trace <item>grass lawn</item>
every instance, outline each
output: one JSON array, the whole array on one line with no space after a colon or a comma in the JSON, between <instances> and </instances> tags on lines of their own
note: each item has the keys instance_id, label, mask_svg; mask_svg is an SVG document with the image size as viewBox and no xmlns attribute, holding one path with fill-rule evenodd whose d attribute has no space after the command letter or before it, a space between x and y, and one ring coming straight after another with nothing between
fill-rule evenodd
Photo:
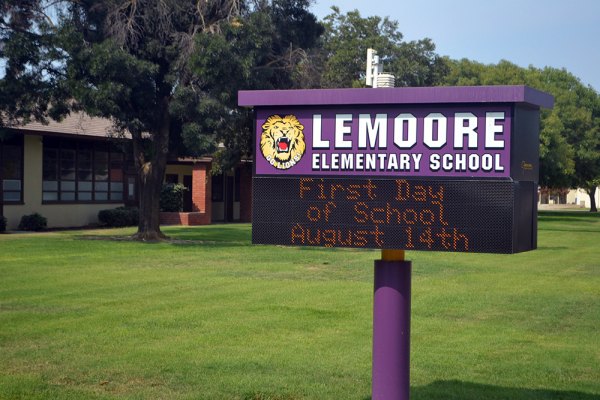
<instances>
[{"instance_id":1,"label":"grass lawn","mask_svg":"<svg viewBox=\"0 0 600 400\"><path fill-rule=\"evenodd\" d=\"M249 224L185 228L169 227L163 229L174 241L155 245L124 240L132 229L0 235L0 399L232 399L243 400L370 399L373 260L379 257L379 251L251 246ZM538 250L516 255L408 252L413 264L413 304L411 364L412 400L503 400L600 400L600 216L587 213L540 213Z\"/></svg>"}]
</instances>

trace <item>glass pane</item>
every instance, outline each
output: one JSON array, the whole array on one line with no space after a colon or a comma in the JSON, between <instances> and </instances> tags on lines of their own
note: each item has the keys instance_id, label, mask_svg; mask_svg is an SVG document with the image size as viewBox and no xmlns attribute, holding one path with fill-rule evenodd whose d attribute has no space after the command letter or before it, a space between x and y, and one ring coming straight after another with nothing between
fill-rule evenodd
<instances>
[{"instance_id":1,"label":"glass pane","mask_svg":"<svg viewBox=\"0 0 600 400\"><path fill-rule=\"evenodd\" d=\"M78 187L80 191L92 191L92 182L84 182L80 181L78 184Z\"/></svg>"},{"instance_id":2,"label":"glass pane","mask_svg":"<svg viewBox=\"0 0 600 400\"><path fill-rule=\"evenodd\" d=\"M43 191L57 191L58 189L58 182L56 181L43 181Z\"/></svg>"},{"instance_id":3,"label":"glass pane","mask_svg":"<svg viewBox=\"0 0 600 400\"><path fill-rule=\"evenodd\" d=\"M57 180L58 178L58 163L56 159L52 160L44 159L43 164L43 179L46 180Z\"/></svg>"},{"instance_id":4,"label":"glass pane","mask_svg":"<svg viewBox=\"0 0 600 400\"><path fill-rule=\"evenodd\" d=\"M95 190L98 191L108 191L108 182L97 182L95 185Z\"/></svg>"},{"instance_id":5,"label":"glass pane","mask_svg":"<svg viewBox=\"0 0 600 400\"><path fill-rule=\"evenodd\" d=\"M79 180L85 180L87 181L92 180L92 155L91 151L82 151L78 153L77 172L77 176Z\"/></svg>"},{"instance_id":6,"label":"glass pane","mask_svg":"<svg viewBox=\"0 0 600 400\"><path fill-rule=\"evenodd\" d=\"M111 181L121 181L123 180L123 176L122 161L120 160L115 160L111 159L110 166L110 177ZM111 157L116 156L113 154L111 154Z\"/></svg>"},{"instance_id":7,"label":"glass pane","mask_svg":"<svg viewBox=\"0 0 600 400\"><path fill-rule=\"evenodd\" d=\"M95 179L103 181L108 180L108 152L97 151L95 152L94 167L94 171Z\"/></svg>"},{"instance_id":8,"label":"glass pane","mask_svg":"<svg viewBox=\"0 0 600 400\"><path fill-rule=\"evenodd\" d=\"M111 181L122 181L123 179L123 170L120 168L113 168L111 167L110 173L110 177Z\"/></svg>"},{"instance_id":9,"label":"glass pane","mask_svg":"<svg viewBox=\"0 0 600 400\"><path fill-rule=\"evenodd\" d=\"M123 193L121 192L111 192L111 196L110 194L111 200L122 200L123 198Z\"/></svg>"},{"instance_id":10,"label":"glass pane","mask_svg":"<svg viewBox=\"0 0 600 400\"><path fill-rule=\"evenodd\" d=\"M92 167L92 155L91 151L79 151L78 154L78 167L80 168L87 169L91 169Z\"/></svg>"},{"instance_id":11,"label":"glass pane","mask_svg":"<svg viewBox=\"0 0 600 400\"><path fill-rule=\"evenodd\" d=\"M128 178L128 199L132 200L133 199L135 198L135 178L130 178L132 177Z\"/></svg>"},{"instance_id":12,"label":"glass pane","mask_svg":"<svg viewBox=\"0 0 600 400\"><path fill-rule=\"evenodd\" d=\"M90 170L78 170L77 174L78 180L83 181L91 181L92 179L92 171Z\"/></svg>"},{"instance_id":13,"label":"glass pane","mask_svg":"<svg viewBox=\"0 0 600 400\"><path fill-rule=\"evenodd\" d=\"M58 158L58 153L57 149L51 148L44 148L43 155L44 160L57 160Z\"/></svg>"},{"instance_id":14,"label":"glass pane","mask_svg":"<svg viewBox=\"0 0 600 400\"><path fill-rule=\"evenodd\" d=\"M3 187L5 191L21 191L21 181L19 180L4 180L3 183Z\"/></svg>"},{"instance_id":15,"label":"glass pane","mask_svg":"<svg viewBox=\"0 0 600 400\"><path fill-rule=\"evenodd\" d=\"M82 191L78 192L78 199L81 201L91 201L92 199L92 193L90 192L80 192Z\"/></svg>"},{"instance_id":16,"label":"glass pane","mask_svg":"<svg viewBox=\"0 0 600 400\"><path fill-rule=\"evenodd\" d=\"M20 201L20 197L21 193L20 191L16 192L10 191L5 191L3 197L4 201L9 202L16 202Z\"/></svg>"},{"instance_id":17,"label":"glass pane","mask_svg":"<svg viewBox=\"0 0 600 400\"><path fill-rule=\"evenodd\" d=\"M73 181L62 181L60 186L62 191L74 191L75 189L75 182Z\"/></svg>"},{"instance_id":18,"label":"glass pane","mask_svg":"<svg viewBox=\"0 0 600 400\"><path fill-rule=\"evenodd\" d=\"M61 167L60 176L62 181L63 180L74 180L75 178L75 161L73 160L66 160L62 159L60 163Z\"/></svg>"},{"instance_id":19,"label":"glass pane","mask_svg":"<svg viewBox=\"0 0 600 400\"><path fill-rule=\"evenodd\" d=\"M96 169L94 173L96 181L107 181L108 179L108 170L106 169L102 170L100 169Z\"/></svg>"},{"instance_id":20,"label":"glass pane","mask_svg":"<svg viewBox=\"0 0 600 400\"><path fill-rule=\"evenodd\" d=\"M75 199L75 192L61 192L61 194L60 196L62 201L74 201Z\"/></svg>"},{"instance_id":21,"label":"glass pane","mask_svg":"<svg viewBox=\"0 0 600 400\"><path fill-rule=\"evenodd\" d=\"M21 167L22 165L21 158L22 160L22 147L9 145L3 145L2 158L3 179L13 179L20 180L22 175Z\"/></svg>"},{"instance_id":22,"label":"glass pane","mask_svg":"<svg viewBox=\"0 0 600 400\"><path fill-rule=\"evenodd\" d=\"M112 182L110 185L110 187L111 191L122 192L123 190L123 183L119 182Z\"/></svg>"},{"instance_id":23,"label":"glass pane","mask_svg":"<svg viewBox=\"0 0 600 400\"><path fill-rule=\"evenodd\" d=\"M106 192L96 192L95 195L95 199L99 201L103 201L108 200L108 193Z\"/></svg>"},{"instance_id":24,"label":"glass pane","mask_svg":"<svg viewBox=\"0 0 600 400\"><path fill-rule=\"evenodd\" d=\"M69 160L74 161L75 159L75 150L61 149L60 154L61 161L62 160Z\"/></svg>"},{"instance_id":25,"label":"glass pane","mask_svg":"<svg viewBox=\"0 0 600 400\"><path fill-rule=\"evenodd\" d=\"M57 201L58 199L58 193L56 192L43 192L43 201Z\"/></svg>"},{"instance_id":26,"label":"glass pane","mask_svg":"<svg viewBox=\"0 0 600 400\"><path fill-rule=\"evenodd\" d=\"M69 169L71 170L62 170L61 172L60 179L65 180L74 180L75 178L75 170L73 169Z\"/></svg>"}]
</instances>

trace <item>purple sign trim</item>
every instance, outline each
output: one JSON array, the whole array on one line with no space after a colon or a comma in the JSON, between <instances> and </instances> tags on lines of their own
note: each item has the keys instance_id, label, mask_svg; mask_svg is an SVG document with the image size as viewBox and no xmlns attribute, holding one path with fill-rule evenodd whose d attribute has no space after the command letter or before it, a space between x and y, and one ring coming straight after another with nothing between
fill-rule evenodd
<instances>
[{"instance_id":1,"label":"purple sign trim","mask_svg":"<svg viewBox=\"0 0 600 400\"><path fill-rule=\"evenodd\" d=\"M356 107L259 107L256 113L256 139L255 170L257 176L285 175L290 176L356 176L482 178L509 178L512 119L512 109L511 105L486 104L443 106L408 106L396 105Z\"/></svg>"},{"instance_id":2,"label":"purple sign trim","mask_svg":"<svg viewBox=\"0 0 600 400\"><path fill-rule=\"evenodd\" d=\"M257 107L272 106L317 105L336 105L413 104L446 104L469 103L525 103L537 107L552 108L554 100L551 95L526 86L475 86L471 87L439 87L356 89L300 90L239 91L237 103L241 106Z\"/></svg>"}]
</instances>

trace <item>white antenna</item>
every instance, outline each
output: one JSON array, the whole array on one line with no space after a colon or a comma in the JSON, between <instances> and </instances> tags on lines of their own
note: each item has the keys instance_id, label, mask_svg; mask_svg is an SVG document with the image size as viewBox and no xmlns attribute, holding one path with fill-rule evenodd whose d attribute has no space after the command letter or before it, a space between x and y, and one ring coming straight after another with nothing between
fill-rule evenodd
<instances>
[{"instance_id":1,"label":"white antenna","mask_svg":"<svg viewBox=\"0 0 600 400\"><path fill-rule=\"evenodd\" d=\"M370 48L367 50L366 81L366 86L370 86L374 88L383 87L394 87L394 79L393 75L387 74L383 74L383 66L380 62L380 59L378 55L376 50ZM386 75L384 80L379 79L380 75ZM390 82L390 76L391 78L391 85Z\"/></svg>"},{"instance_id":2,"label":"white antenna","mask_svg":"<svg viewBox=\"0 0 600 400\"><path fill-rule=\"evenodd\" d=\"M379 71L379 58L376 50L370 48L367 50L366 81L366 85L376 87L377 76Z\"/></svg>"}]
</instances>

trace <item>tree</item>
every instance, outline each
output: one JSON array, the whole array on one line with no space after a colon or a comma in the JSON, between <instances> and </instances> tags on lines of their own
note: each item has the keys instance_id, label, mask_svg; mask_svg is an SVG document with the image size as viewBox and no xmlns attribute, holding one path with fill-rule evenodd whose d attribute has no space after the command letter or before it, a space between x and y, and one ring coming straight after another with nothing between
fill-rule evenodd
<instances>
[{"instance_id":1,"label":"tree","mask_svg":"<svg viewBox=\"0 0 600 400\"><path fill-rule=\"evenodd\" d=\"M338 7L332 7L332 13L325 17L324 21L325 31L323 38L321 59L322 67L322 87L364 87L364 78L366 67L366 54L369 47L377 50L385 67L386 72L396 75L397 86L430 86L439 83L443 77L447 73L446 60L435 53L435 46L430 39L408 42L404 42L402 34L398 29L398 22L388 19L375 16L363 18L357 10L342 14Z\"/></svg>"},{"instance_id":2,"label":"tree","mask_svg":"<svg viewBox=\"0 0 600 400\"><path fill-rule=\"evenodd\" d=\"M600 183L600 95L590 87L579 87L579 95L578 110L581 114L577 116L576 125L574 130L570 132L574 136L570 138L574 149L575 172L573 181L575 187L580 187L585 189L590 198L590 212L598 212L597 205L595 201L595 193Z\"/></svg>"},{"instance_id":3,"label":"tree","mask_svg":"<svg viewBox=\"0 0 600 400\"><path fill-rule=\"evenodd\" d=\"M156 240L164 237L159 228L159 197L169 152L185 148L199 154L212 152L223 138L222 132L232 132L247 126L248 116L234 109L236 88L264 85L266 80L274 84L284 81L293 70L294 60L283 63L283 55L300 54L299 44L309 45L319 33L315 17L306 11L309 0L258 0L254 3L238 0L150 0L142 3L136 0L59 0L52 3L53 18L48 17L44 1L9 1L2 9L3 21L7 21L3 47L11 49L21 46L28 50L23 54L16 51L3 53L10 71L14 62L16 71L1 90L2 97L10 91L21 100L11 114L41 119L49 115L59 117L69 110L82 110L91 115L112 119L117 133L131 135L135 165L139 175L140 219L136 239ZM250 54L234 50L227 40L235 35ZM302 36L299 30L312 24L313 34ZM254 40L265 43L252 47L250 41L243 36L249 33ZM216 61L212 64L203 63L202 59Z\"/></svg>"},{"instance_id":4,"label":"tree","mask_svg":"<svg viewBox=\"0 0 600 400\"><path fill-rule=\"evenodd\" d=\"M467 60L451 62L451 72L446 76L445 83L453 85L478 85L523 84L551 93L556 98L553 110L542 110L541 115L540 148L540 186L550 188L581 187L586 189L592 200L590 211L597 211L593 196L600 180L600 95L593 89L582 84L580 80L566 70L547 67L542 69L532 67L522 68L507 61L502 61L497 64L487 65Z\"/></svg>"},{"instance_id":5,"label":"tree","mask_svg":"<svg viewBox=\"0 0 600 400\"><path fill-rule=\"evenodd\" d=\"M205 96L198 104L196 122L198 131L213 132L225 146L216 154L222 167L226 169L242 157L252 156L253 134L253 111L237 107L237 91L241 89L281 89L310 87L313 71L309 52L316 44L324 28L307 9L310 4L309 0L277 0L261 6L241 20L223 27L221 35L203 34L198 35L198 46L206 51L196 53L192 58L191 67L195 74L205 79L203 86ZM197 138L197 135L188 135L184 138L187 149L199 149L197 145L190 143L190 138Z\"/></svg>"},{"instance_id":6,"label":"tree","mask_svg":"<svg viewBox=\"0 0 600 400\"><path fill-rule=\"evenodd\" d=\"M539 71L540 83L541 88L555 95L555 106L552 111L560 121L561 128L560 137L570 146L573 168L569 177L569 183L571 187L580 187L585 189L590 196L591 203L590 212L597 212L594 196L596 188L600 182L600 95L593 88L583 85L579 79L566 70L547 67Z\"/></svg>"},{"instance_id":7,"label":"tree","mask_svg":"<svg viewBox=\"0 0 600 400\"><path fill-rule=\"evenodd\" d=\"M60 118L68 111L64 95L64 89L59 82L61 62L65 56L56 48L52 28L52 21L47 12L45 2L34 0L5 0L0 3L0 59L3 64L3 75L0 81L0 127L11 126L27 122L32 119L47 121L47 117ZM48 106L53 102L53 108Z\"/></svg>"}]
</instances>

